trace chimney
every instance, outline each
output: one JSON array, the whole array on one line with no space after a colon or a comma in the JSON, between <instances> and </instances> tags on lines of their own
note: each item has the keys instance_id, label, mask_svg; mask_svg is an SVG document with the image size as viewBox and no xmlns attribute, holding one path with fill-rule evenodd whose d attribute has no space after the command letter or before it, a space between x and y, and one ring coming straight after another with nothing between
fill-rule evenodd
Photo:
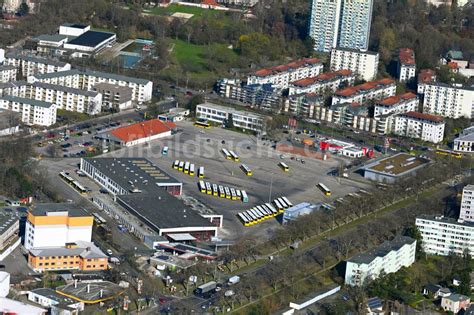
<instances>
[{"instance_id":1,"label":"chimney","mask_svg":"<svg viewBox=\"0 0 474 315\"><path fill-rule=\"evenodd\" d=\"M100 293L100 298L104 297L103 296L103 291L101 288Z\"/></svg>"},{"instance_id":2,"label":"chimney","mask_svg":"<svg viewBox=\"0 0 474 315\"><path fill-rule=\"evenodd\" d=\"M87 284L87 293L90 293L90 284Z\"/></svg>"},{"instance_id":3,"label":"chimney","mask_svg":"<svg viewBox=\"0 0 474 315\"><path fill-rule=\"evenodd\" d=\"M76 278L74 281L74 288L77 288L77 284L78 280Z\"/></svg>"}]
</instances>

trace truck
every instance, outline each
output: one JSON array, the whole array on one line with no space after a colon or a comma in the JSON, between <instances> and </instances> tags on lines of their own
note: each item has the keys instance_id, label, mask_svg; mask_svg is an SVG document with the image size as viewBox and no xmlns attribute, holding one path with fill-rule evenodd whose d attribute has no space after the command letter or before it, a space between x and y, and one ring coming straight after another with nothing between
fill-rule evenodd
<instances>
[{"instance_id":1,"label":"truck","mask_svg":"<svg viewBox=\"0 0 474 315\"><path fill-rule=\"evenodd\" d=\"M240 277L238 276L233 276L229 278L228 281L228 285L234 285L240 282Z\"/></svg>"},{"instance_id":2,"label":"truck","mask_svg":"<svg viewBox=\"0 0 474 315\"><path fill-rule=\"evenodd\" d=\"M196 289L195 290L195 294L199 296L202 296L211 293L217 288L217 284L215 281L211 281L200 286Z\"/></svg>"}]
</instances>

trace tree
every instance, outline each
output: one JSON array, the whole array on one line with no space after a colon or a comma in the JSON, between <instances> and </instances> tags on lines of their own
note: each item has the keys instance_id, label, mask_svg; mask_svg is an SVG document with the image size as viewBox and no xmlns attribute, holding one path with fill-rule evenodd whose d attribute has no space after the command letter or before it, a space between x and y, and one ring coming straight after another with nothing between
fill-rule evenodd
<instances>
[{"instance_id":1,"label":"tree","mask_svg":"<svg viewBox=\"0 0 474 315\"><path fill-rule=\"evenodd\" d=\"M416 255L418 259L422 257L423 257L424 253L422 243L422 237L421 233L416 225L412 225L406 229L404 235L412 238L416 240L417 244L416 245Z\"/></svg>"},{"instance_id":2,"label":"tree","mask_svg":"<svg viewBox=\"0 0 474 315\"><path fill-rule=\"evenodd\" d=\"M20 6L18 12L19 15L21 16L28 15L30 9L27 3L23 2Z\"/></svg>"}]
</instances>

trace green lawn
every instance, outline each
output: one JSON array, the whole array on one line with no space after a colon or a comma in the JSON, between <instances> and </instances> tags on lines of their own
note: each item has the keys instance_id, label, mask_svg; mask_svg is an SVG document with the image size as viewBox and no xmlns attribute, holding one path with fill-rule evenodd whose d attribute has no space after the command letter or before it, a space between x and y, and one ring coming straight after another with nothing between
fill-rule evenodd
<instances>
[{"instance_id":1,"label":"green lawn","mask_svg":"<svg viewBox=\"0 0 474 315\"><path fill-rule=\"evenodd\" d=\"M172 55L176 60L179 64L186 63L190 63L196 66L203 66L205 63L204 55L206 46L196 45L188 43L182 40L173 40L174 47Z\"/></svg>"},{"instance_id":2,"label":"green lawn","mask_svg":"<svg viewBox=\"0 0 474 315\"><path fill-rule=\"evenodd\" d=\"M198 16L200 16L206 14L206 13L212 11L210 10L197 7L186 6L177 4L174 4L167 7L168 8L158 7L150 10L146 10L143 12L158 15L172 15L172 14L177 12L182 13L192 14Z\"/></svg>"}]
</instances>

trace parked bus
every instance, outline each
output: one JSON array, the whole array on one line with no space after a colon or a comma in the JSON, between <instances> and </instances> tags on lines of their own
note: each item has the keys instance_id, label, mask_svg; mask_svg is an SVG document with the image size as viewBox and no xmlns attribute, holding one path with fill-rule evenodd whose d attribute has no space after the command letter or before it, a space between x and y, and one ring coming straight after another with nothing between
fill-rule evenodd
<instances>
[{"instance_id":1,"label":"parked bus","mask_svg":"<svg viewBox=\"0 0 474 315\"><path fill-rule=\"evenodd\" d=\"M279 166L283 171L288 172L289 170L289 168L287 164L283 162L279 162L278 166L279 164Z\"/></svg>"},{"instance_id":2,"label":"parked bus","mask_svg":"<svg viewBox=\"0 0 474 315\"><path fill-rule=\"evenodd\" d=\"M244 213L246 213L249 218L250 218L251 222L252 225L257 223L258 222L258 218L254 212L250 210L248 210Z\"/></svg>"},{"instance_id":3,"label":"parked bus","mask_svg":"<svg viewBox=\"0 0 474 315\"><path fill-rule=\"evenodd\" d=\"M210 123L206 120L197 120L194 124L194 126L201 128L208 129L211 127Z\"/></svg>"},{"instance_id":4,"label":"parked bus","mask_svg":"<svg viewBox=\"0 0 474 315\"><path fill-rule=\"evenodd\" d=\"M293 207L293 204L289 201L287 197L283 196L284 197L281 197L286 203L289 207Z\"/></svg>"},{"instance_id":5,"label":"parked bus","mask_svg":"<svg viewBox=\"0 0 474 315\"><path fill-rule=\"evenodd\" d=\"M219 185L219 197L221 198L225 198L225 191L223 186L221 185Z\"/></svg>"},{"instance_id":6,"label":"parked bus","mask_svg":"<svg viewBox=\"0 0 474 315\"><path fill-rule=\"evenodd\" d=\"M250 222L247 218L243 213L238 213L238 215L241 221L244 225L245 226L247 227L250 226Z\"/></svg>"},{"instance_id":7,"label":"parked bus","mask_svg":"<svg viewBox=\"0 0 474 315\"><path fill-rule=\"evenodd\" d=\"M277 198L280 203L284 209L290 208L289 207L289 205L281 198Z\"/></svg>"},{"instance_id":8,"label":"parked bus","mask_svg":"<svg viewBox=\"0 0 474 315\"><path fill-rule=\"evenodd\" d=\"M225 193L226 200L227 199L231 199L231 195L230 190L228 187L224 187Z\"/></svg>"},{"instance_id":9,"label":"parked bus","mask_svg":"<svg viewBox=\"0 0 474 315\"><path fill-rule=\"evenodd\" d=\"M256 210L258 209L253 208L249 210L254 216L257 222L261 222L262 220L262 215Z\"/></svg>"},{"instance_id":10,"label":"parked bus","mask_svg":"<svg viewBox=\"0 0 474 315\"><path fill-rule=\"evenodd\" d=\"M223 150L221 150L223 154L227 160L231 160L232 158L232 157L227 149L223 148L221 149Z\"/></svg>"},{"instance_id":11,"label":"parked bus","mask_svg":"<svg viewBox=\"0 0 474 315\"><path fill-rule=\"evenodd\" d=\"M210 183L208 182L205 183L206 187L206 192L208 195L212 195L212 188Z\"/></svg>"},{"instance_id":12,"label":"parked bus","mask_svg":"<svg viewBox=\"0 0 474 315\"><path fill-rule=\"evenodd\" d=\"M238 200L242 200L242 198L241 191L237 189L236 191L237 199Z\"/></svg>"},{"instance_id":13,"label":"parked bus","mask_svg":"<svg viewBox=\"0 0 474 315\"><path fill-rule=\"evenodd\" d=\"M179 171L183 171L184 169L185 162L184 161L180 161L179 164L178 169Z\"/></svg>"},{"instance_id":14,"label":"parked bus","mask_svg":"<svg viewBox=\"0 0 474 315\"><path fill-rule=\"evenodd\" d=\"M456 158L462 158L462 153L457 152L449 150L437 149L436 152L436 154L440 155L449 156Z\"/></svg>"},{"instance_id":15,"label":"parked bus","mask_svg":"<svg viewBox=\"0 0 474 315\"><path fill-rule=\"evenodd\" d=\"M187 161L186 160L184 168L184 172L185 174L189 174L190 163L191 162Z\"/></svg>"},{"instance_id":16,"label":"parked bus","mask_svg":"<svg viewBox=\"0 0 474 315\"><path fill-rule=\"evenodd\" d=\"M217 196L219 195L218 186L217 184L213 184L212 186L213 190L213 196Z\"/></svg>"},{"instance_id":17,"label":"parked bus","mask_svg":"<svg viewBox=\"0 0 474 315\"><path fill-rule=\"evenodd\" d=\"M178 170L179 168L180 161L179 160L175 160L173 164L173 169Z\"/></svg>"},{"instance_id":18,"label":"parked bus","mask_svg":"<svg viewBox=\"0 0 474 315\"><path fill-rule=\"evenodd\" d=\"M206 193L207 191L206 186L204 182L205 181L200 180L202 181L199 181L199 188L201 192L202 193Z\"/></svg>"},{"instance_id":19,"label":"parked bus","mask_svg":"<svg viewBox=\"0 0 474 315\"><path fill-rule=\"evenodd\" d=\"M74 179L65 172L63 171L59 173L59 176L65 181L70 184L72 184L74 181Z\"/></svg>"},{"instance_id":20,"label":"parked bus","mask_svg":"<svg viewBox=\"0 0 474 315\"><path fill-rule=\"evenodd\" d=\"M95 222L97 226L101 226L107 223L107 222L103 217L96 213L93 213L94 221Z\"/></svg>"},{"instance_id":21,"label":"parked bus","mask_svg":"<svg viewBox=\"0 0 474 315\"><path fill-rule=\"evenodd\" d=\"M264 204L266 205L268 209L272 212L272 216L276 216L278 213L278 211L269 203Z\"/></svg>"},{"instance_id":22,"label":"parked bus","mask_svg":"<svg viewBox=\"0 0 474 315\"><path fill-rule=\"evenodd\" d=\"M265 206L267 205L261 205L259 206L260 208L264 213L266 219L271 218L272 214L270 210Z\"/></svg>"},{"instance_id":23,"label":"parked bus","mask_svg":"<svg viewBox=\"0 0 474 315\"><path fill-rule=\"evenodd\" d=\"M329 188L322 183L319 183L318 186L321 191L327 196L331 196L331 190L329 190Z\"/></svg>"},{"instance_id":24,"label":"parked bus","mask_svg":"<svg viewBox=\"0 0 474 315\"><path fill-rule=\"evenodd\" d=\"M73 181L71 185L81 194L86 194L87 192L87 191L79 182L75 181Z\"/></svg>"},{"instance_id":25,"label":"parked bus","mask_svg":"<svg viewBox=\"0 0 474 315\"><path fill-rule=\"evenodd\" d=\"M232 159L236 162L239 162L240 160L240 158L234 151L230 150L229 153L230 154Z\"/></svg>"},{"instance_id":26,"label":"parked bus","mask_svg":"<svg viewBox=\"0 0 474 315\"><path fill-rule=\"evenodd\" d=\"M195 166L194 164L190 164L189 174L190 176L194 176L195 174Z\"/></svg>"},{"instance_id":27,"label":"parked bus","mask_svg":"<svg viewBox=\"0 0 474 315\"><path fill-rule=\"evenodd\" d=\"M242 200L245 204L246 203L249 201L248 198L247 194L245 190L243 190L241 192L242 196Z\"/></svg>"},{"instance_id":28,"label":"parked bus","mask_svg":"<svg viewBox=\"0 0 474 315\"><path fill-rule=\"evenodd\" d=\"M244 164L241 164L241 168L247 176L251 176L253 175L252 171L249 167Z\"/></svg>"},{"instance_id":29,"label":"parked bus","mask_svg":"<svg viewBox=\"0 0 474 315\"><path fill-rule=\"evenodd\" d=\"M231 199L233 200L237 200L237 195L234 188L230 188L231 195Z\"/></svg>"},{"instance_id":30,"label":"parked bus","mask_svg":"<svg viewBox=\"0 0 474 315\"><path fill-rule=\"evenodd\" d=\"M261 221L265 220L265 215L261 212L263 211L259 210L256 206L254 209L253 207L253 210L256 214L258 218L258 222L263 222Z\"/></svg>"},{"instance_id":31,"label":"parked bus","mask_svg":"<svg viewBox=\"0 0 474 315\"><path fill-rule=\"evenodd\" d=\"M198 177L202 179L203 177L204 179L204 168L202 165L200 168L199 166L198 173Z\"/></svg>"},{"instance_id":32,"label":"parked bus","mask_svg":"<svg viewBox=\"0 0 474 315\"><path fill-rule=\"evenodd\" d=\"M276 207L276 208L280 214L281 213L284 212L284 208L281 204L278 199L276 199L273 201Z\"/></svg>"},{"instance_id":33,"label":"parked bus","mask_svg":"<svg viewBox=\"0 0 474 315\"><path fill-rule=\"evenodd\" d=\"M169 150L168 146L164 146L162 150L162 155L167 156L168 154L168 150Z\"/></svg>"}]
</instances>

